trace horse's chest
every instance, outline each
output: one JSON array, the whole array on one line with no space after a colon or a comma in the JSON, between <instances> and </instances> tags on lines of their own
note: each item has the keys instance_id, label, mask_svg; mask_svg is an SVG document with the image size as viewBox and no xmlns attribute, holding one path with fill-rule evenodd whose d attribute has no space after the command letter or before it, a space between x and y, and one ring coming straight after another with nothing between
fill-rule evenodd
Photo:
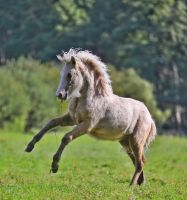
<instances>
[{"instance_id":1,"label":"horse's chest","mask_svg":"<svg viewBox=\"0 0 187 200\"><path fill-rule=\"evenodd\" d=\"M69 108L69 112L72 118L75 122L77 124L78 124L87 119L88 117L88 112L84 105L83 104L78 102L74 102L74 104L72 104Z\"/></svg>"}]
</instances>

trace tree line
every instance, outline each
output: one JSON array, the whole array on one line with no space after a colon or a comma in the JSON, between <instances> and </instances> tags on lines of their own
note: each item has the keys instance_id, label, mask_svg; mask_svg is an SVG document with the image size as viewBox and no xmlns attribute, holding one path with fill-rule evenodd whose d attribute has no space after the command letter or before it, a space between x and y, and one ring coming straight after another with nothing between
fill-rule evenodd
<instances>
[{"instance_id":1,"label":"tree line","mask_svg":"<svg viewBox=\"0 0 187 200\"><path fill-rule=\"evenodd\" d=\"M187 0L133 0L110 0L106 1L92 0L28 0L24 1L18 0L15 5L13 0L0 1L0 35L0 61L2 65L11 59L18 59L21 55L30 56L43 62L50 61L54 61L56 54L61 50L67 50L71 47L79 47L90 50L101 57L104 61L112 65L116 69L121 71L118 75L113 77L114 85L119 81L120 73L125 77L120 78L126 80L134 73L152 84L152 90L155 94L157 105L163 116L167 116L165 123L161 123L161 127L165 129L174 129L178 132L185 132L187 125L187 91L186 93L187 82L186 78L187 72L187 43L186 39L187 23ZM124 88L124 92L118 91L123 96L131 96L125 91L127 88L125 81L120 81L120 87ZM137 92L136 89L132 95L136 97ZM131 68L129 73L127 68Z\"/></svg>"}]
</instances>

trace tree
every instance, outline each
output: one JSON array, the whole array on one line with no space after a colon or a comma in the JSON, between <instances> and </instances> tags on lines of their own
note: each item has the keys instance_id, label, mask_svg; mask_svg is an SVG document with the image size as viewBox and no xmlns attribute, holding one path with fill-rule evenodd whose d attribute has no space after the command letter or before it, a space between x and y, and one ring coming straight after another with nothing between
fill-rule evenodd
<instances>
[{"instance_id":1,"label":"tree","mask_svg":"<svg viewBox=\"0 0 187 200\"><path fill-rule=\"evenodd\" d=\"M12 0L8 0L6 1L0 1L0 19L1 17L0 26L0 59L1 63L6 62L7 59L16 58L22 55L30 55L36 58L43 60L50 60L55 56L53 47L54 41L57 36L56 26L58 21L58 17L55 10L51 0L24 0L26 1L18 0L16 2Z\"/></svg>"},{"instance_id":2,"label":"tree","mask_svg":"<svg viewBox=\"0 0 187 200\"><path fill-rule=\"evenodd\" d=\"M134 8L128 19L135 18L137 19L130 25L135 28L129 33L131 40L132 48L129 49L127 64L131 66L138 67L141 69L141 74L149 80L153 80L156 86L157 97L159 104L162 108L169 107L172 109L172 114L171 121L175 128L178 130L182 128L182 115L181 117L182 107L181 100L183 101L180 96L181 88L181 70L185 67L187 60L186 58L187 54L187 44L186 40L187 20L186 6L183 0L172 0L162 1L158 0L156 1L150 1L145 5L146 1L133 1L133 3L129 2L128 6ZM140 12L141 10L141 16L137 11L137 7ZM149 73L145 73L145 69L151 72Z\"/></svg>"}]
</instances>

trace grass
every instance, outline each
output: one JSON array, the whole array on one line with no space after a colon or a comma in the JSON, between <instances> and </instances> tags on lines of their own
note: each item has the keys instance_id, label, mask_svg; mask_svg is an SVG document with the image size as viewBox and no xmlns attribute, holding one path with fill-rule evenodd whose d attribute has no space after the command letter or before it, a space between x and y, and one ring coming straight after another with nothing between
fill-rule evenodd
<instances>
[{"instance_id":1,"label":"grass","mask_svg":"<svg viewBox=\"0 0 187 200\"><path fill-rule=\"evenodd\" d=\"M60 162L59 172L56 174L49 174L52 157L63 134L57 134L57 140L54 134L46 135L42 141L38 144L32 153L28 154L23 151L32 136L20 134L0 132L0 200L10 199L11 200L62 200L96 199L107 200L122 199L135 200L152 199L183 200L187 198L187 139L162 136L158 137L147 152L147 162L145 168L145 172L147 180L146 184L140 187L130 188L129 183L134 170L132 163L125 153L121 149L120 145L116 142L98 141L88 136L84 136L72 142L66 149Z\"/></svg>"}]
</instances>

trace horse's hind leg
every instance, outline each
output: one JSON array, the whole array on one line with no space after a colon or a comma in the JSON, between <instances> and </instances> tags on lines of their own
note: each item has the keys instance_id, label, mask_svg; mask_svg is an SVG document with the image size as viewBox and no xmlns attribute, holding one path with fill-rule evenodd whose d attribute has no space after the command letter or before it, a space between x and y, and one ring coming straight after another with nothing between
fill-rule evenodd
<instances>
[{"instance_id":1,"label":"horse's hind leg","mask_svg":"<svg viewBox=\"0 0 187 200\"><path fill-rule=\"evenodd\" d=\"M126 151L128 155L132 161L135 167L136 163L135 165L135 159L134 154L132 150L130 145L130 141L128 140L130 140L130 136L127 136L125 137L121 140L119 141L120 143ZM144 183L145 179L143 169L139 177L137 182L139 186L140 185L143 183ZM143 160L145 160L144 155L143 153Z\"/></svg>"},{"instance_id":2,"label":"horse's hind leg","mask_svg":"<svg viewBox=\"0 0 187 200\"><path fill-rule=\"evenodd\" d=\"M142 184L145 183L145 178L143 170L142 171L139 177L137 182L139 186L140 185ZM143 164L145 164L145 159L144 152L143 150L142 157Z\"/></svg>"},{"instance_id":3,"label":"horse's hind leg","mask_svg":"<svg viewBox=\"0 0 187 200\"><path fill-rule=\"evenodd\" d=\"M131 149L132 149L135 161L135 171L132 179L130 185L142 184L144 180L143 172L144 158L144 146L142 142L139 142L138 137L137 139L136 135L132 135L129 139Z\"/></svg>"},{"instance_id":4,"label":"horse's hind leg","mask_svg":"<svg viewBox=\"0 0 187 200\"><path fill-rule=\"evenodd\" d=\"M131 159L134 165L135 165L135 159L132 151L129 143L129 136L124 137L122 140L119 141L122 146L126 151L128 155Z\"/></svg>"}]
</instances>

